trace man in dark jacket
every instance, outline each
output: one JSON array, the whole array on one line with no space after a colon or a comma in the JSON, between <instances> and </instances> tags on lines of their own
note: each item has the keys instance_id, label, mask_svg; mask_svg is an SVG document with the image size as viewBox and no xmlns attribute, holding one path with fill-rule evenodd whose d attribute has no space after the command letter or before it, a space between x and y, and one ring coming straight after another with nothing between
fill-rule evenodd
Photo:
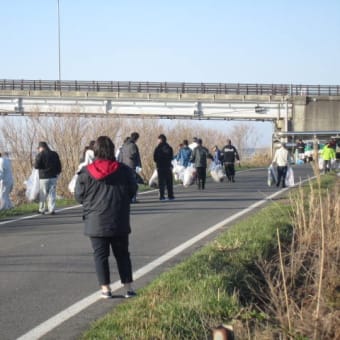
<instances>
[{"instance_id":1,"label":"man in dark jacket","mask_svg":"<svg viewBox=\"0 0 340 340\"><path fill-rule=\"evenodd\" d=\"M78 175L75 191L75 197L78 202L83 205L83 218L85 226L85 235L89 236L93 247L95 264L98 281L101 287L103 298L112 298L110 284L111 282L108 258L110 254L110 246L116 260L121 281L126 289L126 298L136 295L131 287L132 279L132 269L129 251L129 233L131 232L130 221L130 204L131 198L136 194L136 183L133 171L127 166L115 160L114 145L109 137L101 136L96 141L94 148L95 159L94 162L81 169Z\"/></svg>"},{"instance_id":2,"label":"man in dark jacket","mask_svg":"<svg viewBox=\"0 0 340 340\"><path fill-rule=\"evenodd\" d=\"M165 187L167 188L168 200L174 200L173 185L172 163L173 157L173 149L167 142L166 135L162 134L158 138L158 142L159 142L158 146L154 149L154 160L156 164L158 174L159 190L160 195L159 200L164 201L165 199Z\"/></svg>"},{"instance_id":3,"label":"man in dark jacket","mask_svg":"<svg viewBox=\"0 0 340 340\"><path fill-rule=\"evenodd\" d=\"M58 153L51 150L48 146L46 142L42 141L43 142L39 142L38 149L38 153L35 160L34 168L39 170L39 213L44 214L48 212L50 214L55 214L56 194L57 177L61 172L62 168Z\"/></svg>"},{"instance_id":4,"label":"man in dark jacket","mask_svg":"<svg viewBox=\"0 0 340 340\"><path fill-rule=\"evenodd\" d=\"M235 163L236 159L239 163L240 159L240 158L236 148L231 144L231 140L229 138L226 145L222 148L221 153L221 161L223 162L226 174L227 177L229 182L235 182Z\"/></svg>"},{"instance_id":5,"label":"man in dark jacket","mask_svg":"<svg viewBox=\"0 0 340 340\"><path fill-rule=\"evenodd\" d=\"M213 160L213 156L209 153L208 149L202 145L202 139L198 139L197 142L197 147L193 150L191 158L191 161L196 169L197 175L197 181L198 189L200 189L204 190L205 188L206 176L207 160L209 157L212 161Z\"/></svg>"},{"instance_id":6,"label":"man in dark jacket","mask_svg":"<svg viewBox=\"0 0 340 340\"><path fill-rule=\"evenodd\" d=\"M141 171L141 167L142 168L140 155L138 147L136 143L139 138L139 134L137 132L133 132L130 136L124 143L121 148L118 157L118 161L124 163L136 172ZM136 203L137 202L136 197L135 195L132 199L132 203ZM137 175L136 173L136 177L137 179Z\"/></svg>"}]
</instances>

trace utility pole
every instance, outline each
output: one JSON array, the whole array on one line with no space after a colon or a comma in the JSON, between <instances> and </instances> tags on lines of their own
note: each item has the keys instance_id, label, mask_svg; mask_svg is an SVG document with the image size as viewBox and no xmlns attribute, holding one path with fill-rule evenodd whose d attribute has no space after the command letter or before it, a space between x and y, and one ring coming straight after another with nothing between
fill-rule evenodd
<instances>
[{"instance_id":1,"label":"utility pole","mask_svg":"<svg viewBox=\"0 0 340 340\"><path fill-rule=\"evenodd\" d=\"M59 82L59 86L61 86L61 54L60 37L60 0L57 0L58 16L58 66Z\"/></svg>"}]
</instances>

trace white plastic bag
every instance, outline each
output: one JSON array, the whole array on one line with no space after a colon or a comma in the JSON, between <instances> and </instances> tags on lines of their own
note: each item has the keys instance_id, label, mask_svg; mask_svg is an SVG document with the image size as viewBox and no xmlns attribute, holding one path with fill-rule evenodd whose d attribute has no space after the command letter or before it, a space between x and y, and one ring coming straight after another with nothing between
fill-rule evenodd
<instances>
[{"instance_id":1,"label":"white plastic bag","mask_svg":"<svg viewBox=\"0 0 340 340\"><path fill-rule=\"evenodd\" d=\"M294 173L292 167L288 167L286 175L285 182L286 186L289 187L294 186L295 182L294 181Z\"/></svg>"},{"instance_id":2,"label":"white plastic bag","mask_svg":"<svg viewBox=\"0 0 340 340\"><path fill-rule=\"evenodd\" d=\"M172 162L173 166L173 172L174 178L177 182L179 180L183 182L184 174L185 167L181 165L175 160Z\"/></svg>"},{"instance_id":3,"label":"white plastic bag","mask_svg":"<svg viewBox=\"0 0 340 340\"><path fill-rule=\"evenodd\" d=\"M184 169L183 184L184 187L188 187L193 184L196 176L196 169L193 167L191 166Z\"/></svg>"},{"instance_id":4,"label":"white plastic bag","mask_svg":"<svg viewBox=\"0 0 340 340\"><path fill-rule=\"evenodd\" d=\"M276 184L277 182L277 175L274 167L272 166L274 165L270 165L268 168L267 175L267 182L268 186L271 186Z\"/></svg>"},{"instance_id":5,"label":"white plastic bag","mask_svg":"<svg viewBox=\"0 0 340 340\"><path fill-rule=\"evenodd\" d=\"M217 164L214 162L212 162L210 166L210 172L212 179L216 182L221 182L223 181L225 176L222 165L221 164Z\"/></svg>"},{"instance_id":6,"label":"white plastic bag","mask_svg":"<svg viewBox=\"0 0 340 340\"><path fill-rule=\"evenodd\" d=\"M28 179L24 184L26 185L26 190L25 194L28 201L33 201L37 199L39 195L39 170L37 169L33 169L31 174Z\"/></svg>"},{"instance_id":7,"label":"white plastic bag","mask_svg":"<svg viewBox=\"0 0 340 340\"><path fill-rule=\"evenodd\" d=\"M149 180L149 186L153 188L159 187L158 186L158 174L157 169L155 169L150 179Z\"/></svg>"},{"instance_id":8,"label":"white plastic bag","mask_svg":"<svg viewBox=\"0 0 340 340\"><path fill-rule=\"evenodd\" d=\"M337 163L336 159L332 159L330 163L330 167L332 170L336 170L337 168Z\"/></svg>"},{"instance_id":9,"label":"white plastic bag","mask_svg":"<svg viewBox=\"0 0 340 340\"><path fill-rule=\"evenodd\" d=\"M71 191L69 192L73 194L75 192L75 188L78 175L79 174L75 174L72 178L68 185L68 190Z\"/></svg>"}]
</instances>

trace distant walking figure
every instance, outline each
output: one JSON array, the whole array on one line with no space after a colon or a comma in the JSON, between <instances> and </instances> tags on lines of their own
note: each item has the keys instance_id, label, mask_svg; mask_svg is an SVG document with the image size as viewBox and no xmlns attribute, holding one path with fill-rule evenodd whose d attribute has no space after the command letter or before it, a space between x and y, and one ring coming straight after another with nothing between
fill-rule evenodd
<instances>
[{"instance_id":1,"label":"distant walking figure","mask_svg":"<svg viewBox=\"0 0 340 340\"><path fill-rule=\"evenodd\" d=\"M286 187L285 181L288 167L288 161L289 155L288 151L283 143L279 143L279 147L275 152L275 154L272 163L277 165L277 170L278 176L276 185L279 187L281 183L282 188Z\"/></svg>"},{"instance_id":2,"label":"distant walking figure","mask_svg":"<svg viewBox=\"0 0 340 340\"><path fill-rule=\"evenodd\" d=\"M136 132L132 132L134 133L131 133L130 137L126 139L124 143L120 149L118 156L118 161L123 163L130 167L130 168L134 170L137 179L137 175L136 171L138 168L140 172L141 171L142 165L138 146L136 144L139 138L139 134ZM137 192L136 195L132 198L131 202L133 203L137 203L137 196L136 198Z\"/></svg>"},{"instance_id":3,"label":"distant walking figure","mask_svg":"<svg viewBox=\"0 0 340 340\"><path fill-rule=\"evenodd\" d=\"M43 142L39 142L38 149L38 153L35 160L34 168L39 170L39 213L44 214L46 213L55 214L56 196L57 177L61 172L62 168L58 153L51 150L48 146L46 142L42 141Z\"/></svg>"},{"instance_id":4,"label":"distant walking figure","mask_svg":"<svg viewBox=\"0 0 340 340\"><path fill-rule=\"evenodd\" d=\"M162 134L158 136L158 145L154 151L154 161L156 165L158 175L159 187L159 199L164 202L165 198L165 187L167 188L168 200L174 200L173 185L172 163L173 157L173 150L171 146L167 142L166 135Z\"/></svg>"},{"instance_id":5,"label":"distant walking figure","mask_svg":"<svg viewBox=\"0 0 340 340\"><path fill-rule=\"evenodd\" d=\"M196 169L197 175L197 181L198 189L200 189L204 190L205 188L206 176L207 160L209 157L212 161L213 160L213 156L209 153L208 149L202 145L202 139L198 139L197 142L197 147L193 150L191 158L191 161Z\"/></svg>"},{"instance_id":6,"label":"distant walking figure","mask_svg":"<svg viewBox=\"0 0 340 340\"><path fill-rule=\"evenodd\" d=\"M0 210L5 210L9 209L13 207L12 203L10 199L10 193L12 192L13 186L13 181L11 161L10 160L7 153L1 154L0 152Z\"/></svg>"},{"instance_id":7,"label":"distant walking figure","mask_svg":"<svg viewBox=\"0 0 340 340\"><path fill-rule=\"evenodd\" d=\"M222 148L221 153L221 160L224 165L225 170L227 178L229 182L235 182L235 160L240 161L240 158L237 149L231 144L231 140L229 138L226 145Z\"/></svg>"}]
</instances>

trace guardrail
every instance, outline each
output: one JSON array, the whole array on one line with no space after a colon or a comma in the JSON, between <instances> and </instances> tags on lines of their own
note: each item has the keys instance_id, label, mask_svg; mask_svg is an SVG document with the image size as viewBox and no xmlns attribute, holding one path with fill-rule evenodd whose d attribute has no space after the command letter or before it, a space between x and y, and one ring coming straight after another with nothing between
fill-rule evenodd
<instances>
[{"instance_id":1,"label":"guardrail","mask_svg":"<svg viewBox=\"0 0 340 340\"><path fill-rule=\"evenodd\" d=\"M41 91L75 91L98 92L120 92L143 93L175 93L179 94L192 93L215 94L259 95L272 95L319 96L323 95L328 96L340 96L340 85L304 85L282 84L251 84L229 83L191 83L169 82L143 82L121 81L66 81L44 80L16 80L4 79L0 81L0 90L18 90Z\"/></svg>"}]
</instances>

